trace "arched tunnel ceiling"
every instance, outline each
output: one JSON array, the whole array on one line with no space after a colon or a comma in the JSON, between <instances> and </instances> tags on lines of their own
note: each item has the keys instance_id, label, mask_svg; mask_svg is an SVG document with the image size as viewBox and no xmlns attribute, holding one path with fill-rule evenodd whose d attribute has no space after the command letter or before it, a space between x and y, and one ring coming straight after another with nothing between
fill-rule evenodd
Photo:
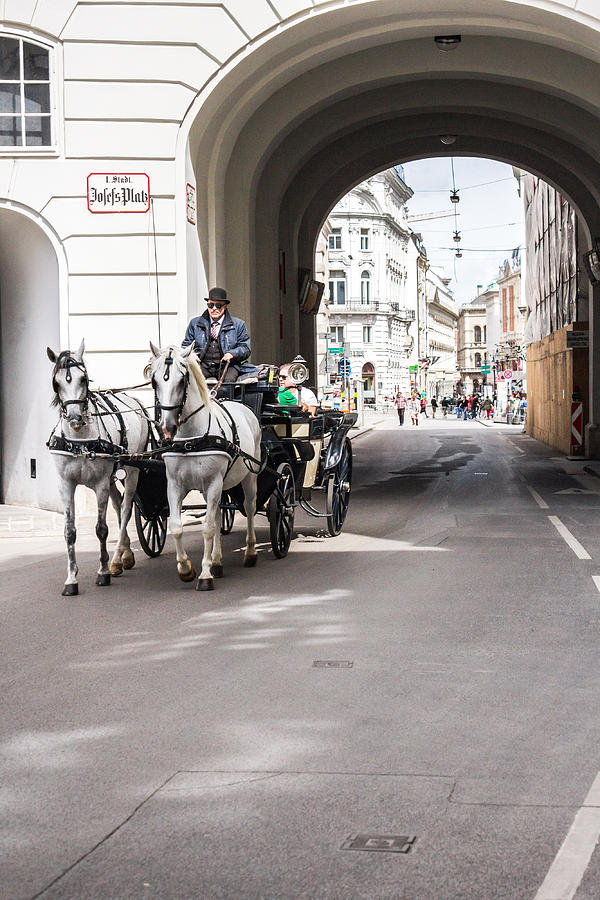
<instances>
[{"instance_id":1,"label":"arched tunnel ceiling","mask_svg":"<svg viewBox=\"0 0 600 900\"><path fill-rule=\"evenodd\" d=\"M481 155L508 160L541 175L569 197L593 229L600 195L600 173L596 159L600 138L600 109L593 107L600 100L590 78L599 68L586 59L556 49L550 56L542 45L526 41L477 35L469 38L467 51L444 54L431 47L434 41L411 41L366 51L352 57L332 60L318 69L304 73L273 94L246 124L234 147L225 182L224 217L227 221L223 266L245 245L247 229L268 223L255 248L248 247L249 267L262 253L259 244L276 239L271 226L282 215L289 240L310 227L314 236L324 216L340 195L370 173L406 159L440 152L439 134L449 131L459 134L455 152L464 155ZM307 217L307 197L317 197L318 212ZM327 194L329 207L320 201Z\"/></svg>"}]
</instances>

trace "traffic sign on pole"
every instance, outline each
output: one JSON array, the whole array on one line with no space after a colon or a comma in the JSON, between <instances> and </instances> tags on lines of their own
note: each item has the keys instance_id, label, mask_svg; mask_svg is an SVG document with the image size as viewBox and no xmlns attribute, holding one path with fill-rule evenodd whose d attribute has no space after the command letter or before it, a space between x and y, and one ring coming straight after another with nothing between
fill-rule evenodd
<instances>
[{"instance_id":1,"label":"traffic sign on pole","mask_svg":"<svg viewBox=\"0 0 600 900\"><path fill-rule=\"evenodd\" d=\"M338 362L338 370L339 374L344 376L349 377L351 373L351 363L348 358L342 357Z\"/></svg>"}]
</instances>

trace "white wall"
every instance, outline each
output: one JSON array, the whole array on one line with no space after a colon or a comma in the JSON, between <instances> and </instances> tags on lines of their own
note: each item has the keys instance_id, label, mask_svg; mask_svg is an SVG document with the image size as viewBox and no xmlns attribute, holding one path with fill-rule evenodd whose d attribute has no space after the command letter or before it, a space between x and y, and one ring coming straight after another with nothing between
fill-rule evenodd
<instances>
[{"instance_id":1,"label":"white wall","mask_svg":"<svg viewBox=\"0 0 600 900\"><path fill-rule=\"evenodd\" d=\"M52 394L50 383L51 364L46 356L46 346L59 349L59 281L57 257L51 242L38 225L17 212L0 209L0 453L2 502L18 505L59 509L54 463L45 444L58 417L55 410L50 409ZM37 460L37 479L30 478L30 459Z\"/></svg>"}]
</instances>

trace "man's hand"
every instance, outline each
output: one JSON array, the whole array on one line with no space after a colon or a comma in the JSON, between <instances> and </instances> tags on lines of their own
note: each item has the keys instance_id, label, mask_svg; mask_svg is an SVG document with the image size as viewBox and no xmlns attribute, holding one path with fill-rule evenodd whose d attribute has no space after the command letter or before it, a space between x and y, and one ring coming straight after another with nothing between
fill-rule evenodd
<instances>
[{"instance_id":1,"label":"man's hand","mask_svg":"<svg viewBox=\"0 0 600 900\"><path fill-rule=\"evenodd\" d=\"M230 353L228 352L223 355L222 360L223 362L230 361L233 359L233 355Z\"/></svg>"}]
</instances>

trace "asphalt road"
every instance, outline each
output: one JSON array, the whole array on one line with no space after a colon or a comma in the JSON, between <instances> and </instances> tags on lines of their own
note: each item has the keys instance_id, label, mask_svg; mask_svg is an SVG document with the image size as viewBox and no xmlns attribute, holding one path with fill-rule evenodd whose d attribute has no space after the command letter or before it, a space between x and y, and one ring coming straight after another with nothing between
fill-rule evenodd
<instances>
[{"instance_id":1,"label":"asphalt road","mask_svg":"<svg viewBox=\"0 0 600 900\"><path fill-rule=\"evenodd\" d=\"M136 567L106 589L94 586L97 550L92 535L79 538L80 596L61 598L66 557L60 537L0 540L2 580L2 839L0 893L4 898L165 898L340 898L563 900L600 897L600 861L594 849L600 828L600 729L599 630L600 480L514 429L439 419L400 429L391 418L355 440L354 494L343 534L327 538L301 513L288 559L274 560L263 523L260 527L261 554L256 570L242 568L242 519L224 541L226 575L213 593L199 593L177 580L171 539L161 557L150 561L138 552ZM193 559L200 560L200 537L192 528L187 543ZM354 834L373 851L343 848Z\"/></svg>"}]
</instances>

